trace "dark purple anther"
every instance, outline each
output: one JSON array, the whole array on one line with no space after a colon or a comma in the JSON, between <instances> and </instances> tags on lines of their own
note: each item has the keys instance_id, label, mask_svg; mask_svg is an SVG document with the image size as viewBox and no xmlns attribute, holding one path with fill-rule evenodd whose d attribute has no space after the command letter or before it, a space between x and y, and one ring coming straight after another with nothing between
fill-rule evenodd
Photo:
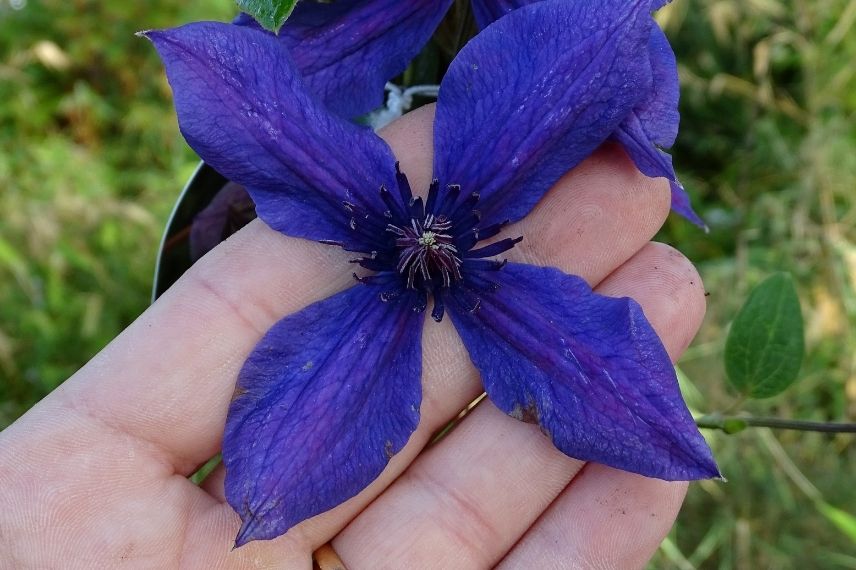
<instances>
[{"instance_id":1,"label":"dark purple anther","mask_svg":"<svg viewBox=\"0 0 856 570\"><path fill-rule=\"evenodd\" d=\"M403 290L415 291L418 295L413 296L413 309L419 313L426 308L428 294L433 297L435 306L432 316L437 321L442 319L444 308L441 296L444 291L473 289L485 281L480 272L500 270L504 265L504 260L483 260L501 254L515 246L522 238L506 238L477 249L473 249L478 242L496 236L506 222L481 227L481 213L476 209L480 197L477 192L462 196L459 184L448 184L443 189L437 179L430 185L426 201L413 195L407 178L396 164L396 176L399 192L393 194L384 187L380 188L380 196L387 209L383 214L385 225L350 202L343 203L354 237L345 248L351 251L359 251L367 255L353 261L379 275L356 278L363 283L383 281L389 288L380 295L383 302L399 299ZM350 244L358 242L358 233L381 227L385 228L373 234L367 243L372 246L370 251ZM479 293L472 299L477 304ZM343 245L331 241L329 245Z\"/></svg>"}]
</instances>

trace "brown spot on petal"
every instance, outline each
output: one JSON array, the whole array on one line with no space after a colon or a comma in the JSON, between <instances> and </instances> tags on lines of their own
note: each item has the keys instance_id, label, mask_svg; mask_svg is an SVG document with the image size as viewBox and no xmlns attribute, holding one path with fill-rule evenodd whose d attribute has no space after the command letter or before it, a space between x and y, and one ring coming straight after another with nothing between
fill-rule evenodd
<instances>
[{"instance_id":1,"label":"brown spot on petal","mask_svg":"<svg viewBox=\"0 0 856 570\"><path fill-rule=\"evenodd\" d=\"M384 451L387 458L391 460L394 454L394 450L392 441L387 440L385 443Z\"/></svg>"},{"instance_id":2,"label":"brown spot on petal","mask_svg":"<svg viewBox=\"0 0 856 570\"><path fill-rule=\"evenodd\" d=\"M534 401L530 399L525 406L516 405L509 414L513 418L526 423L535 424L539 424L539 412L537 406Z\"/></svg>"},{"instance_id":3,"label":"brown spot on petal","mask_svg":"<svg viewBox=\"0 0 856 570\"><path fill-rule=\"evenodd\" d=\"M234 401L243 395L247 392L246 389L243 388L237 385L236 384L233 394L230 401Z\"/></svg>"}]
</instances>

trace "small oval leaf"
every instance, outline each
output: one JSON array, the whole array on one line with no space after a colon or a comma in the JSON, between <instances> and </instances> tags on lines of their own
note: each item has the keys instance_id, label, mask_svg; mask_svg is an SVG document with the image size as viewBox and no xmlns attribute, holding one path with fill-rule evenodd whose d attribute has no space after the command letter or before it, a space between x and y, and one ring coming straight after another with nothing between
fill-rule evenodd
<instances>
[{"instance_id":1,"label":"small oval leaf","mask_svg":"<svg viewBox=\"0 0 856 570\"><path fill-rule=\"evenodd\" d=\"M270 31L277 33L294 9L298 0L236 0L240 9L254 18L261 26Z\"/></svg>"},{"instance_id":2,"label":"small oval leaf","mask_svg":"<svg viewBox=\"0 0 856 570\"><path fill-rule=\"evenodd\" d=\"M734 320L728 335L725 348L725 364L728 380L738 391L752 398L767 398L777 395L794 382L798 374L804 353L803 322L796 288L790 275L786 273L776 273L765 280L754 289Z\"/></svg>"}]
</instances>

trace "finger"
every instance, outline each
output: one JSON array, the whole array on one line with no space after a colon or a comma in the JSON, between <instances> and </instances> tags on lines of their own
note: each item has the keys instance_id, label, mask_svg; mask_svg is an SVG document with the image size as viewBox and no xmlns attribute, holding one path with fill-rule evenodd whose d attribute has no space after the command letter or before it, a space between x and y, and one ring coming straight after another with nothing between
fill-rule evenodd
<instances>
[{"instance_id":1,"label":"finger","mask_svg":"<svg viewBox=\"0 0 856 570\"><path fill-rule=\"evenodd\" d=\"M642 176L619 146L606 144L567 176L535 208L525 219L509 228L498 237L523 235L524 240L507 254L509 260L541 266L557 267L570 274L584 277L590 284L595 285L632 256L653 237L663 224L670 209L670 194L663 179L652 179ZM605 248L604 239L609 239L609 246Z\"/></svg>"},{"instance_id":2,"label":"finger","mask_svg":"<svg viewBox=\"0 0 856 570\"><path fill-rule=\"evenodd\" d=\"M674 523L687 489L687 482L669 482L645 477L591 463L582 471L497 567L502 569L531 568L560 569L615 568L628 569L644 568Z\"/></svg>"},{"instance_id":3,"label":"finger","mask_svg":"<svg viewBox=\"0 0 856 570\"><path fill-rule=\"evenodd\" d=\"M350 568L380 568L388 562L397 567L486 567L495 564L547 507L583 466L583 462L569 458L554 448L536 426L512 420L487 401L463 421L461 426L436 446L418 458L396 482L353 521L334 541L334 547ZM649 244L608 278L597 291L616 296L630 295L640 303L674 360L682 352L699 327L704 313L704 300L699 279L692 265L672 248L659 244Z\"/></svg>"}]
</instances>

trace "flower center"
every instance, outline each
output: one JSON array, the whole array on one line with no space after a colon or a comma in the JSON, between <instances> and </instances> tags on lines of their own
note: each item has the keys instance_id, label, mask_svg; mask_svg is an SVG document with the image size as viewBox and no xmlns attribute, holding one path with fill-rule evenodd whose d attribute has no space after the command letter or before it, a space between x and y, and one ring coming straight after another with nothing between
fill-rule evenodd
<instances>
[{"instance_id":1,"label":"flower center","mask_svg":"<svg viewBox=\"0 0 856 570\"><path fill-rule=\"evenodd\" d=\"M407 287L414 290L418 282L420 286L428 285L435 280L439 280L446 288L454 281L461 279L461 259L453 237L450 233L452 222L442 216L436 217L432 214L427 214L423 220L411 219L410 226L398 226L390 224L386 227L388 231L398 236L395 243L399 251L397 267L398 272L407 277Z\"/></svg>"},{"instance_id":2,"label":"flower center","mask_svg":"<svg viewBox=\"0 0 856 570\"><path fill-rule=\"evenodd\" d=\"M419 238L419 244L425 247L438 248L440 247L437 244L437 235L433 232L428 231L423 233L422 237Z\"/></svg>"},{"instance_id":3,"label":"flower center","mask_svg":"<svg viewBox=\"0 0 856 570\"><path fill-rule=\"evenodd\" d=\"M366 284L374 284L382 288L379 297L382 302L390 302L405 297L416 312L426 310L429 295L433 297L434 305L431 315L438 323L444 316L444 296L454 294L458 305L472 312L479 307L481 297L500 286L488 277L489 272L501 270L506 261L493 259L521 241L522 237L498 239L482 247L476 247L477 243L497 237L509 221L494 221L482 225L482 215L477 207L480 197L476 192L463 196L458 184L442 185L435 179L429 187L426 199L413 195L408 180L396 165L396 187L392 193L385 186L380 186L380 198L386 208L382 213L373 208L362 207L347 201L342 203L349 216L349 227L359 237L353 241L323 241L363 255L350 261L374 273L364 276L354 275L355 279Z\"/></svg>"}]
</instances>

